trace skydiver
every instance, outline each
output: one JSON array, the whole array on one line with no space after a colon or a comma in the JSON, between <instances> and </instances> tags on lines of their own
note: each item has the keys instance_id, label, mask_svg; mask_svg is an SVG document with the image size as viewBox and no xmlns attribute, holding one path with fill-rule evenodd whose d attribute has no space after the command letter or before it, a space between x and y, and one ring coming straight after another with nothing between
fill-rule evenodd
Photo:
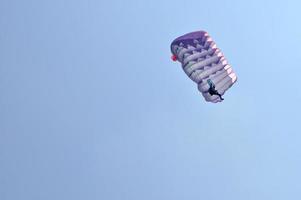
<instances>
[{"instance_id":1,"label":"skydiver","mask_svg":"<svg viewBox=\"0 0 301 200\"><path fill-rule=\"evenodd\" d=\"M220 95L216 89L215 90L215 85L210 78L209 80L208 78L207 82L209 86L209 88L208 92L211 96L214 95L218 95L221 100L224 100L221 95L221 93Z\"/></svg>"}]
</instances>

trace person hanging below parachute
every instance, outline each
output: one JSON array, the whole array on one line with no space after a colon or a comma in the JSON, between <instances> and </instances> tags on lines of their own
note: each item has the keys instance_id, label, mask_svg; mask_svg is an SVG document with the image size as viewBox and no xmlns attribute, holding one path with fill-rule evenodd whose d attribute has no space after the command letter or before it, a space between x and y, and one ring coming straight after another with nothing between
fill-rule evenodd
<instances>
[{"instance_id":1,"label":"person hanging below parachute","mask_svg":"<svg viewBox=\"0 0 301 200\"><path fill-rule=\"evenodd\" d=\"M236 75L226 59L219 48L217 48L216 44L208 34L207 32L203 31L197 31L186 34L175 39L171 44L172 60L178 61L182 64L182 68L189 78L198 84L198 89L202 94L206 101L214 103L220 102L224 100L222 96L237 80Z\"/></svg>"},{"instance_id":2,"label":"person hanging below parachute","mask_svg":"<svg viewBox=\"0 0 301 200\"><path fill-rule=\"evenodd\" d=\"M207 82L209 86L208 92L211 96L214 95L218 95L221 100L224 100L221 95L221 93L220 95L216 89L215 88L215 84L210 80L212 79L208 79Z\"/></svg>"}]
</instances>

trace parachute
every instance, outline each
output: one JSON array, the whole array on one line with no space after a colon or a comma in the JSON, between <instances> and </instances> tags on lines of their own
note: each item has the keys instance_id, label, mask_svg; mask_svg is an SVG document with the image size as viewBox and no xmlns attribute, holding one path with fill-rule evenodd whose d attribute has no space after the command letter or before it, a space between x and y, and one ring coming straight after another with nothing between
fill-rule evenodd
<instances>
[{"instance_id":1,"label":"parachute","mask_svg":"<svg viewBox=\"0 0 301 200\"><path fill-rule=\"evenodd\" d=\"M197 31L186 34L175 39L171 44L172 59L175 61L179 61L182 65L182 68L189 78L198 84L198 89L202 94L206 101L210 102L215 103L223 101L222 95L237 81L236 75L221 51L216 45L212 39L207 32L203 31Z\"/></svg>"}]
</instances>

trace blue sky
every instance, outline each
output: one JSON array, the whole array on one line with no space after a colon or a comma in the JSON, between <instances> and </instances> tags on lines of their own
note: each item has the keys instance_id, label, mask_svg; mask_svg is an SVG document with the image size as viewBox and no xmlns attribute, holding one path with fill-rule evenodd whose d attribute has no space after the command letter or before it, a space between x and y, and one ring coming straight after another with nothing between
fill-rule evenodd
<instances>
[{"instance_id":1,"label":"blue sky","mask_svg":"<svg viewBox=\"0 0 301 200\"><path fill-rule=\"evenodd\" d=\"M65 199L82 200L164 200L168 199L179 200L267 200L300 199L301 193L300 102L301 94L299 79L301 50L300 1L196 1L154 1L122 0L98 1L94 0L80 1L62 0L44 1L30 0L26 1L2 0L0 6L0 200L61 200ZM179 64L171 61L169 45L173 39L185 33L197 30L207 30L224 53L238 76L238 81L226 94L224 103L212 104L205 102L197 90L197 86L186 76Z\"/></svg>"}]
</instances>

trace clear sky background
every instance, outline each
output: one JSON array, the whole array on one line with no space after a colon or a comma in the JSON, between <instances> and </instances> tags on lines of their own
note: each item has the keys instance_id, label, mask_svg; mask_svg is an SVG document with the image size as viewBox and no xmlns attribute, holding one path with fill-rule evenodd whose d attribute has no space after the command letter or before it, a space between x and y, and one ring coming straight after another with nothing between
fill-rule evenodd
<instances>
[{"instance_id":1,"label":"clear sky background","mask_svg":"<svg viewBox=\"0 0 301 200\"><path fill-rule=\"evenodd\" d=\"M0 0L0 200L197 200L292 200L301 198L301 151L300 110L301 92L300 88L301 28L300 1L257 0L253 1L204 1L196 0L188 1L88 0L82 1L70 0L28 1ZM171 62L169 45L174 38L194 30L206 30L221 49L237 74L239 80L225 95L225 102L218 104L207 103L198 92L196 84L186 77L179 63Z\"/></svg>"}]
</instances>

